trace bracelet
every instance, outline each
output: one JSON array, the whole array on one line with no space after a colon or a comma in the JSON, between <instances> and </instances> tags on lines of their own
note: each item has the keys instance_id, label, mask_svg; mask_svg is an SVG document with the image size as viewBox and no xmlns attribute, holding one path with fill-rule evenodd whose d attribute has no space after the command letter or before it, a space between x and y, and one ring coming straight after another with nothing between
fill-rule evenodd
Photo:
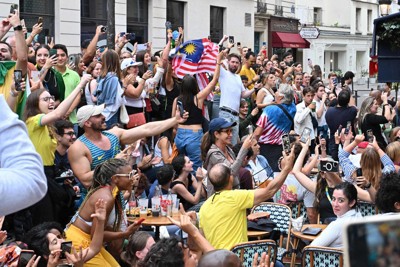
<instances>
[{"instance_id":1,"label":"bracelet","mask_svg":"<svg viewBox=\"0 0 400 267\"><path fill-rule=\"evenodd\" d=\"M18 93L13 92L13 90L10 90L10 95L13 97L18 97Z\"/></svg>"},{"instance_id":2,"label":"bracelet","mask_svg":"<svg viewBox=\"0 0 400 267\"><path fill-rule=\"evenodd\" d=\"M370 189L372 185L370 182L369 184L364 187L366 189Z\"/></svg>"}]
</instances>

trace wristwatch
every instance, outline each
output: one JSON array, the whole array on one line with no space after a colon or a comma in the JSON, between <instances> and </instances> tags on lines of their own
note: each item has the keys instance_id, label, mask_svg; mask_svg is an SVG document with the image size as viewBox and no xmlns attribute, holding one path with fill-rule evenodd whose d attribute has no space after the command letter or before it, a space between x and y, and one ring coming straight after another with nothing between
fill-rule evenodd
<instances>
[{"instance_id":1,"label":"wristwatch","mask_svg":"<svg viewBox=\"0 0 400 267\"><path fill-rule=\"evenodd\" d=\"M13 27L14 31L22 31L22 29L23 29L21 25L17 25L19 26L15 26L14 29Z\"/></svg>"},{"instance_id":2,"label":"wristwatch","mask_svg":"<svg viewBox=\"0 0 400 267\"><path fill-rule=\"evenodd\" d=\"M364 187L366 189L370 189L372 185L370 182L369 184Z\"/></svg>"}]
</instances>

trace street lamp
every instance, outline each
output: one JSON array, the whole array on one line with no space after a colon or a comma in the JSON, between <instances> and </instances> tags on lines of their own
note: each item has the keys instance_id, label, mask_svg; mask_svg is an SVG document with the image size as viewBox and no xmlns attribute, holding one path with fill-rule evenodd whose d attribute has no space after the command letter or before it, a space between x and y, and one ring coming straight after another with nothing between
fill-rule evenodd
<instances>
[{"instance_id":1,"label":"street lamp","mask_svg":"<svg viewBox=\"0 0 400 267\"><path fill-rule=\"evenodd\" d=\"M392 0L380 0L378 1L379 5L381 14L381 16L385 16L389 14L391 9Z\"/></svg>"},{"instance_id":2,"label":"street lamp","mask_svg":"<svg viewBox=\"0 0 400 267\"><path fill-rule=\"evenodd\" d=\"M333 59L330 59L330 70L332 73L333 69Z\"/></svg>"}]
</instances>

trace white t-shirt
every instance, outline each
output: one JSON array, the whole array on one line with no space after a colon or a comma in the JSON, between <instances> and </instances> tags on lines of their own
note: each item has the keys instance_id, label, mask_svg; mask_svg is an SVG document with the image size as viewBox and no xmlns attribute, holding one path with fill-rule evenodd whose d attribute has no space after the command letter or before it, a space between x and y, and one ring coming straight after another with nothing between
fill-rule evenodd
<instances>
[{"instance_id":1,"label":"white t-shirt","mask_svg":"<svg viewBox=\"0 0 400 267\"><path fill-rule=\"evenodd\" d=\"M226 107L239 113L240 102L241 98L241 94L245 89L241 80L240 76L237 74L232 73L232 72L221 67L219 81L221 93L220 103L220 107Z\"/></svg>"},{"instance_id":2,"label":"white t-shirt","mask_svg":"<svg viewBox=\"0 0 400 267\"><path fill-rule=\"evenodd\" d=\"M322 118L319 118L316 116L318 122L318 126L322 126L327 125L325 117L326 112L327 108L325 105L323 113L321 117ZM316 110L317 112L322 104L323 104L322 101L317 99L316 101L315 99L316 105Z\"/></svg>"}]
</instances>

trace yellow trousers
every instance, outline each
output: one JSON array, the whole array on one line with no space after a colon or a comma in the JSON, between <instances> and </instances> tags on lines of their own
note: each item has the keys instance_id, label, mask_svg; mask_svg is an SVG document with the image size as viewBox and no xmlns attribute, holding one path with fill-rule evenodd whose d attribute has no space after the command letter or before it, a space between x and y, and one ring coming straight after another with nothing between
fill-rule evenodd
<instances>
[{"instance_id":1,"label":"yellow trousers","mask_svg":"<svg viewBox=\"0 0 400 267\"><path fill-rule=\"evenodd\" d=\"M84 249L89 247L91 240L91 236L81 230L75 226L71 224L65 232L67 240L72 241L73 246L77 249L81 247ZM110 253L106 251L106 250L103 246L99 253L94 257L90 260L83 265L86 267L118 267L120 266Z\"/></svg>"}]
</instances>

